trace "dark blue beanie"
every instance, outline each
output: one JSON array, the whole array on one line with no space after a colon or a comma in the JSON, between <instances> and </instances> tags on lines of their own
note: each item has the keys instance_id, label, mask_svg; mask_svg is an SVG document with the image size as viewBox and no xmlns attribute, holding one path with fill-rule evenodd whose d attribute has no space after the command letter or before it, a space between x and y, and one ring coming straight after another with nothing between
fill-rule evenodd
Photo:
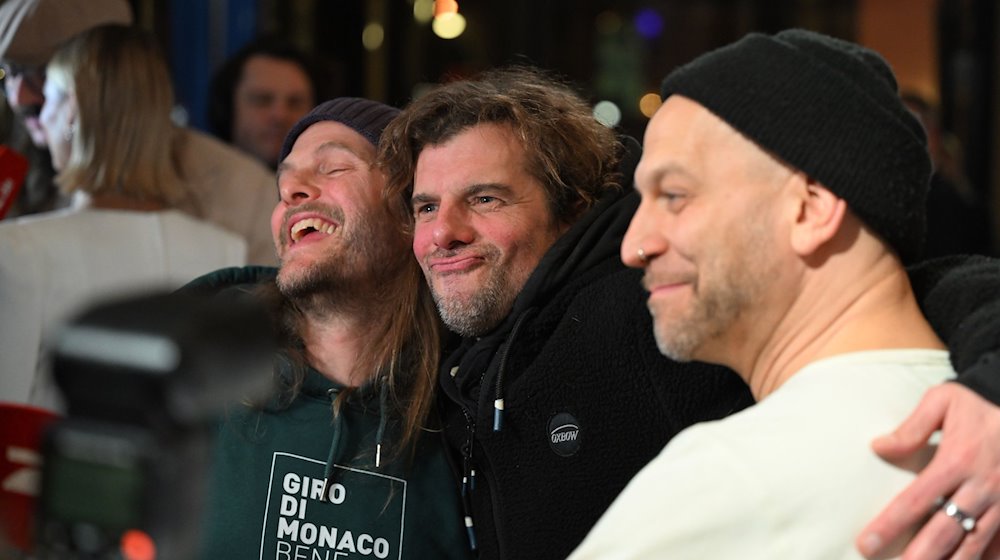
<instances>
[{"instance_id":1,"label":"dark blue beanie","mask_svg":"<svg viewBox=\"0 0 1000 560\"><path fill-rule=\"evenodd\" d=\"M905 264L920 258L925 230L926 200L931 170L924 129L899 98L897 83L889 65L875 50L807 30L791 29L772 35L752 33L736 42L703 55L670 73L661 84L662 99L676 93L697 102L767 151L805 173L845 200L853 212L895 250Z\"/></svg>"},{"instance_id":2,"label":"dark blue beanie","mask_svg":"<svg viewBox=\"0 0 1000 560\"><path fill-rule=\"evenodd\" d=\"M298 137L310 126L320 121L333 121L341 123L356 131L377 147L381 134L390 121L401 111L382 103L362 98L343 97L326 101L318 105L303 117L291 128L284 141L278 161L283 161L289 153Z\"/></svg>"}]
</instances>

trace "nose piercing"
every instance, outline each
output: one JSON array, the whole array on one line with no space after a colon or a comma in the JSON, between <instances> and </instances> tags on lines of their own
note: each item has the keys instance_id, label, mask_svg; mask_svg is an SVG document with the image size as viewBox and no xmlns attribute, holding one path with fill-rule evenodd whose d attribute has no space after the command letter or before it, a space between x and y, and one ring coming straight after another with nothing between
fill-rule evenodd
<instances>
[{"instance_id":1,"label":"nose piercing","mask_svg":"<svg viewBox=\"0 0 1000 560\"><path fill-rule=\"evenodd\" d=\"M643 263L647 263L648 259L646 255L644 250L640 247L637 251L637 255L639 260Z\"/></svg>"}]
</instances>

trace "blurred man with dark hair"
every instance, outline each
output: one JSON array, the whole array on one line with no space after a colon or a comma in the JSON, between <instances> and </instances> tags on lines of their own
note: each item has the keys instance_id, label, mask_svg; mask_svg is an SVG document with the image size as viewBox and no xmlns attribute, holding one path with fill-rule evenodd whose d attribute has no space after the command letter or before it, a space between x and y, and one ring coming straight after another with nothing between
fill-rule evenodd
<instances>
[{"instance_id":1,"label":"blurred man with dark hair","mask_svg":"<svg viewBox=\"0 0 1000 560\"><path fill-rule=\"evenodd\" d=\"M214 75L210 89L209 125L216 136L251 155L272 168L276 167L284 135L296 121L300 118L315 104L315 100L326 98L326 85L315 63L306 54L290 44L272 38L264 38L250 43L225 62Z\"/></svg>"}]
</instances>

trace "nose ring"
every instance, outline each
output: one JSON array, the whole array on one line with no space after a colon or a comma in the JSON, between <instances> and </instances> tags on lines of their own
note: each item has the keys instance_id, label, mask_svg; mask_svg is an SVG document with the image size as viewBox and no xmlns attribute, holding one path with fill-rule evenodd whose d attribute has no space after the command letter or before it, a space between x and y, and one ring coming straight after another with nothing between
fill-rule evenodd
<instances>
[{"instance_id":1,"label":"nose ring","mask_svg":"<svg viewBox=\"0 0 1000 560\"><path fill-rule=\"evenodd\" d=\"M637 251L637 255L639 260L643 263L648 263L648 259L646 255L644 250L640 247Z\"/></svg>"}]
</instances>

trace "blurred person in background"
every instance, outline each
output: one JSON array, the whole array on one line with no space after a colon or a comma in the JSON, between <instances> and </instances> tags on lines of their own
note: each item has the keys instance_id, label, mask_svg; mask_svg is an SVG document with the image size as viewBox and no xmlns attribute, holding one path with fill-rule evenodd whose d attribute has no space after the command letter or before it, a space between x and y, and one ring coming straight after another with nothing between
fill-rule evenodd
<instances>
[{"instance_id":1,"label":"blurred person in background","mask_svg":"<svg viewBox=\"0 0 1000 560\"><path fill-rule=\"evenodd\" d=\"M96 299L142 289L176 287L207 271L246 263L246 241L239 236L199 217L200 208L177 165L187 135L170 120L173 96L168 69L153 38L138 28L105 24L79 34L53 55L47 69L40 129L49 148L61 192L74 201L70 208L0 222L0 309L4 309L4 328L0 329L0 399L60 408L45 374L44 347L54 328L80 307Z\"/></svg>"},{"instance_id":2,"label":"blurred person in background","mask_svg":"<svg viewBox=\"0 0 1000 560\"><path fill-rule=\"evenodd\" d=\"M59 43L88 28L107 23L131 24L132 16L128 4L122 0L91 0L86 2L72 1L59 3L9 0L0 3L0 59L6 104L4 111L6 133L2 141L4 145L27 158L29 164L27 175L22 186L6 212L0 212L0 219L46 211L66 206L69 201L60 194L53 180L54 174L39 116L44 99L45 66Z\"/></svg>"},{"instance_id":3,"label":"blurred person in background","mask_svg":"<svg viewBox=\"0 0 1000 560\"><path fill-rule=\"evenodd\" d=\"M276 260L267 225L274 198L274 177L272 172L251 158L209 136L187 128L179 128L179 139L172 144L177 173L189 194L191 206L206 220L242 236L248 244L248 262L256 264L274 264ZM104 23L128 23L132 17L128 3L123 0L6 0L0 4L0 58L6 72L5 87L11 107L21 115L35 145L47 148L47 141L38 124L40 108L44 101L45 65L62 43L81 33ZM95 73L104 73L104 67L99 65ZM131 95L137 90L125 90ZM39 206L35 211L47 209Z\"/></svg>"},{"instance_id":4,"label":"blurred person in background","mask_svg":"<svg viewBox=\"0 0 1000 560\"><path fill-rule=\"evenodd\" d=\"M212 131L217 137L259 160L273 169L277 166L282 143L288 130L315 105L317 99L327 99L324 80L315 62L294 46L271 38L261 38L244 47L222 65L213 77L210 90L209 123Z\"/></svg>"}]
</instances>

